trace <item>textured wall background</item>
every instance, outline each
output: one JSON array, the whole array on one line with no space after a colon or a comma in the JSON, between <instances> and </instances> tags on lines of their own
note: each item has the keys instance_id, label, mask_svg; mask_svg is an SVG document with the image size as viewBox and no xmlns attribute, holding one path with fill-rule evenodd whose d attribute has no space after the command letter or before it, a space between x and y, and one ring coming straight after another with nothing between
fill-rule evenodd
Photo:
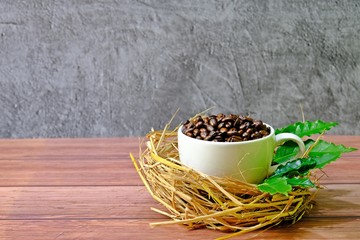
<instances>
[{"instance_id":1,"label":"textured wall background","mask_svg":"<svg viewBox=\"0 0 360 240\"><path fill-rule=\"evenodd\" d=\"M180 111L175 119L176 123L212 106L216 107L213 112L247 113L278 127L301 119L300 103L308 120L320 119L342 123L331 133L344 134L360 134L360 1L313 1L281 0L235 1L191 1L125 1L101 0L67 1L33 0L29 1L11 0L0 0L0 137L79 137L143 135L152 127L160 128L168 121L178 107Z\"/></svg>"}]
</instances>

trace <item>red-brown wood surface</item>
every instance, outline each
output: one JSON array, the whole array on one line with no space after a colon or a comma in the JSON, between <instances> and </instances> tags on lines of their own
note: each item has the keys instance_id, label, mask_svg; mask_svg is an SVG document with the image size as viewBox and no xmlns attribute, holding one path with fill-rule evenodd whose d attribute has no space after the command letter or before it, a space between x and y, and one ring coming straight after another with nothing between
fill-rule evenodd
<instances>
[{"instance_id":1,"label":"red-brown wood surface","mask_svg":"<svg viewBox=\"0 0 360 240\"><path fill-rule=\"evenodd\" d=\"M95 138L91 139L0 139L0 239L144 239L212 239L223 236L224 233L205 229L197 230L190 230L180 225L163 226L150 228L148 223L168 220L161 215L152 211L151 207L162 208L151 197L146 190L136 172L129 157L129 153L139 154L140 138L114 138L104 139ZM325 187L316 196L316 205L313 210L294 225L281 225L266 231L257 231L233 239L360 239L360 151L345 154L340 159L326 167L321 182ZM360 136L325 136L326 140L339 144L360 148Z\"/></svg>"}]
</instances>

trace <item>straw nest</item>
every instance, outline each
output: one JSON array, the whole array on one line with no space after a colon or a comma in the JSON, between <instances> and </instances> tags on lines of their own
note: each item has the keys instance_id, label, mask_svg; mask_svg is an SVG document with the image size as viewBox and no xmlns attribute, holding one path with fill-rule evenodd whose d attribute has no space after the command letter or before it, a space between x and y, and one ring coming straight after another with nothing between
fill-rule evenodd
<instances>
[{"instance_id":1,"label":"straw nest","mask_svg":"<svg viewBox=\"0 0 360 240\"><path fill-rule=\"evenodd\" d=\"M280 194L273 195L259 191L255 185L232 179L212 177L189 168L182 164L179 160L177 145L177 130L179 126L170 131L168 123L164 130L158 131L152 130L147 135L146 149L141 150L138 161L130 154L135 167L146 188L154 199L164 206L168 212L153 208L153 210L172 219L167 221L151 223L151 226L174 224L183 224L192 229L205 228L213 229L225 232L231 232L218 239L225 239L266 227L270 227L285 221L297 222L308 211L313 207L314 192L307 188L295 188L287 196Z\"/></svg>"}]
</instances>

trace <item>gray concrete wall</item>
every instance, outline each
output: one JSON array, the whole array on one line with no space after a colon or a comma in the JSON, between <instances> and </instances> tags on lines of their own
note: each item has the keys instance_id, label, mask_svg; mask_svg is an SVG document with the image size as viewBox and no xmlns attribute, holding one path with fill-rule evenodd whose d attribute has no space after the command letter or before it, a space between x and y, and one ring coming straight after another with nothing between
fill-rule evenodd
<instances>
[{"instance_id":1,"label":"gray concrete wall","mask_svg":"<svg viewBox=\"0 0 360 240\"><path fill-rule=\"evenodd\" d=\"M212 112L245 113L279 127L302 119L300 105L302 105L305 118L310 120L321 119L329 121L338 121L341 125L331 132L338 134L360 134L360 4L359 0L347 1L333 1L329 0L307 1L290 0L224 1L174 1L46 0L0 0L0 138L48 137L91 137L136 136L144 135L151 127L161 128L179 107L176 123L210 107L216 107Z\"/></svg>"}]
</instances>

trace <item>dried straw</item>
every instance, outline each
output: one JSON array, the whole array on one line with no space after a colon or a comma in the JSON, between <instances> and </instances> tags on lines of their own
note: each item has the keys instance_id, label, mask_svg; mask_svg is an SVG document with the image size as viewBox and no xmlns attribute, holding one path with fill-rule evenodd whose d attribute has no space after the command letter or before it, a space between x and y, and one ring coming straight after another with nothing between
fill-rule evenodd
<instances>
[{"instance_id":1,"label":"dried straw","mask_svg":"<svg viewBox=\"0 0 360 240\"><path fill-rule=\"evenodd\" d=\"M304 213L311 209L313 205L312 199L315 193L306 188L296 188L287 196L279 194L273 195L259 191L255 185L232 179L212 177L189 168L182 164L179 160L177 145L177 130L179 126L170 131L168 123L163 131L152 130L147 135L146 149L140 152L138 161L130 154L133 163L146 188L154 199L167 208L168 212L153 208L151 209L172 219L167 221L151 223L151 226L174 224L183 224L192 229L207 228L233 233L224 236L218 239L225 239L266 227L277 225L283 221L290 221L294 223L302 218Z\"/></svg>"}]
</instances>

